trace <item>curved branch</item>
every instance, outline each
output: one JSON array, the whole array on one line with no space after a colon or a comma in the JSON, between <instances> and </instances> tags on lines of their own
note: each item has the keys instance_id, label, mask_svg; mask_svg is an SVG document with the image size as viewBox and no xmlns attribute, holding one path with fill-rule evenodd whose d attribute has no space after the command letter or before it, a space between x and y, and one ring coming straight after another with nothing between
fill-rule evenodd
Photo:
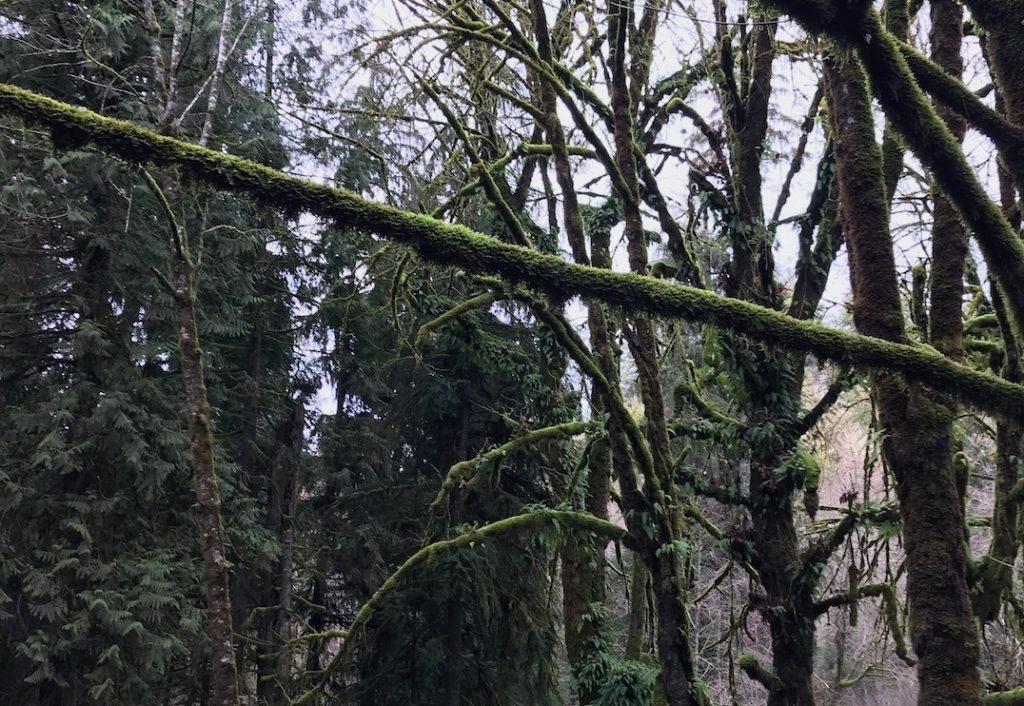
<instances>
[{"instance_id":1,"label":"curved branch","mask_svg":"<svg viewBox=\"0 0 1024 706\"><path fill-rule=\"evenodd\" d=\"M756 656L750 653L744 653L737 659L737 664L746 675L753 680L758 682L767 689L770 693L778 690L782 688L782 682L773 672L760 663Z\"/></svg>"},{"instance_id":2,"label":"curved branch","mask_svg":"<svg viewBox=\"0 0 1024 706\"><path fill-rule=\"evenodd\" d=\"M570 527L576 530L589 532L615 540L624 540L627 536L624 529L607 521L585 513L545 509L539 509L483 526L449 540L439 541L422 548L407 559L360 608L348 629L340 633L346 636L345 644L321 673L318 682L310 689L298 697L292 704L298 706L309 703L314 696L325 688L328 676L350 656L353 643L352 639L366 623L386 596L414 569L439 555L515 532L547 524Z\"/></svg>"},{"instance_id":3,"label":"curved branch","mask_svg":"<svg viewBox=\"0 0 1024 706\"><path fill-rule=\"evenodd\" d=\"M420 348L423 344L427 335L473 309L488 307L499 299L499 293L489 291L475 296L460 303L439 316L424 324L418 330L414 344L414 348Z\"/></svg>"},{"instance_id":4,"label":"curved branch","mask_svg":"<svg viewBox=\"0 0 1024 706\"><path fill-rule=\"evenodd\" d=\"M563 436L574 436L597 428L601 425L595 421L585 422L578 421L554 425L526 432L506 443L471 459L465 460L452 465L447 474L437 495L430 505L430 511L437 514L447 501L453 488L458 484L467 482L469 477L481 466L491 462L499 461L514 452L528 446Z\"/></svg>"},{"instance_id":5,"label":"curved branch","mask_svg":"<svg viewBox=\"0 0 1024 706\"><path fill-rule=\"evenodd\" d=\"M796 432L798 436L802 436L811 430L834 405L844 391L850 388L853 378L851 371L845 369L835 381L830 384L825 393L811 409L801 418L797 424Z\"/></svg>"}]
</instances>

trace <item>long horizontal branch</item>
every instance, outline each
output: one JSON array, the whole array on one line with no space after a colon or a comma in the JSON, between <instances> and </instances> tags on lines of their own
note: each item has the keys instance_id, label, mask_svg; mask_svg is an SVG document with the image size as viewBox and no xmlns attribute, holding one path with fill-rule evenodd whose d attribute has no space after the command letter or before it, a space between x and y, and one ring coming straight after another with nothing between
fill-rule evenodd
<instances>
[{"instance_id":1,"label":"long horizontal branch","mask_svg":"<svg viewBox=\"0 0 1024 706\"><path fill-rule=\"evenodd\" d=\"M198 178L224 189L245 194L293 215L305 211L412 246L423 258L437 263L458 266L474 272L497 274L511 282L525 283L563 300L576 296L593 298L630 310L711 323L785 348L810 352L820 357L878 369L894 370L991 411L1019 417L1024 407L1024 387L955 364L930 348L896 344L791 318L782 313L692 287L646 277L568 263L559 257L504 243L464 227L366 200L348 191L298 178L244 159L163 136L127 122L109 118L6 84L0 84L0 112L49 128L59 146L93 143L100 149L129 161L178 166Z\"/></svg>"}]
</instances>

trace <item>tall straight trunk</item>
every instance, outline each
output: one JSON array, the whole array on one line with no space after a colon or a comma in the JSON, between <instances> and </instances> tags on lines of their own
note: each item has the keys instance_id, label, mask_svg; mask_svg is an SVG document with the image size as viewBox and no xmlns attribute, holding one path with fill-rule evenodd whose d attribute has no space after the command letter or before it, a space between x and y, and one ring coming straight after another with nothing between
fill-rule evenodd
<instances>
[{"instance_id":1,"label":"tall straight trunk","mask_svg":"<svg viewBox=\"0 0 1024 706\"><path fill-rule=\"evenodd\" d=\"M886 372L873 376L873 393L877 401L880 422L887 432L882 448L895 477L903 524L912 643L918 658L919 702L920 706L971 706L981 704L978 631L972 615L967 580L967 557L963 534L963 511L953 468L952 415L950 399L918 383L909 383L897 374ZM849 253L854 303L854 322L859 332L896 342L906 341L891 238L880 150L874 138L873 118L864 73L855 57L845 56L826 62L840 191L840 210Z\"/></svg>"},{"instance_id":2,"label":"tall straight trunk","mask_svg":"<svg viewBox=\"0 0 1024 706\"><path fill-rule=\"evenodd\" d=\"M778 431L750 448L749 500L755 564L768 602L763 615L770 628L772 647L772 679L766 681L768 706L814 706L815 613L813 595L816 582L804 573L792 499L799 487L791 480L779 481L776 471L797 448L800 435L789 431L795 429L804 374L804 356L785 354L753 342L733 346L755 361L734 361L749 398L747 417L752 426L771 422ZM773 231L765 223L762 170L772 87L776 24L772 15L764 11L755 14L749 47L743 47L739 83L750 88L740 92L733 81L733 37L726 31L724 2L715 2L720 60L723 69L721 83L730 157L732 214L723 214L733 254L726 283L726 294L778 310L783 305L774 280ZM788 313L799 318L810 318L816 310L835 251L829 239L834 235L830 224L819 222L829 200L829 179L810 200L819 223L806 222L806 232L801 234L800 278ZM823 225L817 248L813 242L814 225ZM820 168L828 163L827 153Z\"/></svg>"},{"instance_id":3,"label":"tall straight trunk","mask_svg":"<svg viewBox=\"0 0 1024 706\"><path fill-rule=\"evenodd\" d=\"M968 0L966 4L973 16L982 26L986 34L986 42L994 77L1005 102L1006 116L1011 122L1019 126L1024 126L1024 38L1020 30L1024 17L1024 3L1019 0Z\"/></svg>"},{"instance_id":4,"label":"tall straight trunk","mask_svg":"<svg viewBox=\"0 0 1024 706\"><path fill-rule=\"evenodd\" d=\"M171 282L175 304L175 317L189 430L189 437L198 504L198 521L203 558L204 577L210 638L213 702L214 706L238 706L237 673L234 650L227 561L225 550L220 498L214 460L211 413L204 376L204 368L196 321L197 296L194 282L195 270L189 251L186 231L180 225L169 205L175 202L173 178L168 178L160 197L164 202L171 229Z\"/></svg>"},{"instance_id":5,"label":"tall straight trunk","mask_svg":"<svg viewBox=\"0 0 1024 706\"><path fill-rule=\"evenodd\" d=\"M211 416L198 333L196 311L197 298L194 280L195 268L188 252L185 231L175 226L177 243L172 245L171 281L175 303L175 318L189 432L189 440L197 497L199 531L203 557L203 580L207 601L207 615L210 638L212 683L215 706L238 706L237 671L233 640L232 613L221 506L214 456Z\"/></svg>"},{"instance_id":6,"label":"tall straight trunk","mask_svg":"<svg viewBox=\"0 0 1024 706\"><path fill-rule=\"evenodd\" d=\"M259 445L260 429L259 421L265 412L261 403L262 374L264 366L263 346L264 342L264 322L260 310L263 262L266 252L261 244L253 268L257 300L246 306L246 320L252 322L252 329L248 337L245 359L245 377L242 384L243 401L241 410L240 447L237 460L242 477L254 483L265 476L266 464L262 459ZM253 609L261 605L262 593L266 590L263 570L239 565L235 570L236 579L231 584L232 617L234 625L243 625ZM247 669L245 649L238 649L237 654L239 672L244 673ZM256 667L259 674L260 662L257 649Z\"/></svg>"},{"instance_id":7,"label":"tall straight trunk","mask_svg":"<svg viewBox=\"0 0 1024 706\"><path fill-rule=\"evenodd\" d=\"M964 274L967 252L967 234L955 207L937 185L933 185L934 199L934 218L932 232L932 271L930 281L930 306L927 338L938 351L958 362L963 358L963 324L962 307L964 288ZM960 78L964 69L961 55L963 12L956 0L931 0L931 31L932 59L953 76ZM937 110L956 138L962 142L966 129L966 124L960 115L945 106L937 105Z\"/></svg>"},{"instance_id":8,"label":"tall straight trunk","mask_svg":"<svg viewBox=\"0 0 1024 706\"><path fill-rule=\"evenodd\" d=\"M604 604L606 597L604 559L605 540L582 533L571 533L564 542L560 553L566 652L573 674L578 680L583 669L592 657L592 641L596 636L598 625L588 614L595 603ZM585 508L591 515L608 519L609 483L611 471L611 455L607 445L600 444L593 449L588 461ZM579 698L581 706L592 703L597 696L595 685L580 683ZM595 397L595 418L603 413L602 401Z\"/></svg>"},{"instance_id":9,"label":"tall straight trunk","mask_svg":"<svg viewBox=\"0 0 1024 706\"><path fill-rule=\"evenodd\" d=\"M170 234L171 277L167 283L172 291L175 307L175 319L189 431L190 448L197 495L198 515L211 654L211 678L214 706L239 706L237 667L233 641L233 623L221 507L214 457L211 417L197 324L196 268L189 251L187 221L178 215L184 213L181 175L166 172L160 184L144 171L146 182L157 197L168 223ZM177 116L179 76L185 31L186 0L176 1L169 60L165 64L152 1L143 0L143 13L151 25L150 48L158 96L158 129L164 131L176 128L199 99L199 93ZM205 117L199 143L203 148L208 143L217 106L220 84L227 66L232 0L224 0L215 70L211 77Z\"/></svg>"},{"instance_id":10,"label":"tall straight trunk","mask_svg":"<svg viewBox=\"0 0 1024 706\"><path fill-rule=\"evenodd\" d=\"M562 553L563 567L563 600L567 654L573 674L577 676L595 658L593 638L598 626L585 618L591 603L604 601L603 540L577 536L570 538ZM541 77L540 100L544 115L542 123L552 149L552 161L561 194L563 221L573 258L577 263L610 269L612 265L610 247L610 226L586 233L574 184L564 131L558 116L557 94L551 82ZM624 438L621 421L616 418L614 400L595 397L595 415L606 409L611 413L608 427L609 451L598 450L589 464L587 509L596 516L606 517L612 471L621 480L634 477L634 462ZM592 300L587 302L591 350L600 372L611 386L617 386L619 379L618 364L612 342L611 329L602 303ZM553 61L555 49L548 29L543 2L532 0L539 56L545 61ZM588 704L596 698L599 684L582 685L578 695L582 705ZM627 502L640 500L626 487ZM586 250L589 235L590 255ZM652 559L652 552L648 552L647 560Z\"/></svg>"}]
</instances>

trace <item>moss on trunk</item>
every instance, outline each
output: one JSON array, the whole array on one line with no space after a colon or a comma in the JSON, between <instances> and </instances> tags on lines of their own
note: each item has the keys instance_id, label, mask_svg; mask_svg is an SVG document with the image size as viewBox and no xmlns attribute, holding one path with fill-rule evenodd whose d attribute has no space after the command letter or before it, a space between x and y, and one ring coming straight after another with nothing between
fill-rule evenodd
<instances>
[{"instance_id":1,"label":"moss on trunk","mask_svg":"<svg viewBox=\"0 0 1024 706\"><path fill-rule=\"evenodd\" d=\"M951 400L917 383L908 384L890 372L875 374L872 389L887 436L882 447L896 478L907 559L912 644L918 657L919 702L920 706L967 706L981 704L978 631L972 615L967 582L967 559L963 533L963 511L954 475ZM826 69L831 88L842 219L850 251L855 321L860 331L898 341L905 339L882 172L882 156L875 139L867 84L859 61L847 54L828 62Z\"/></svg>"}]
</instances>

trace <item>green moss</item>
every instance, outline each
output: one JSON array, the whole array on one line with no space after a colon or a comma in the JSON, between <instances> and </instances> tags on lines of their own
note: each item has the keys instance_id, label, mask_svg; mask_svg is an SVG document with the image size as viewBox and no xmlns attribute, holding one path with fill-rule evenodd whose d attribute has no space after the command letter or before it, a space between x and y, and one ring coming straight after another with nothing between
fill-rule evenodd
<instances>
[{"instance_id":1,"label":"green moss","mask_svg":"<svg viewBox=\"0 0 1024 706\"><path fill-rule=\"evenodd\" d=\"M509 282L526 283L563 301L574 296L593 298L630 310L711 323L787 349L807 351L822 358L900 372L986 409L1017 417L1024 408L1024 388L956 364L932 350L834 330L738 300L721 297L707 291L637 275L572 264L554 256L507 244L466 228L364 199L347 191L303 180L234 156L192 145L9 85L0 85L0 111L33 123L80 132L102 150L130 161L179 166L195 177L224 189L246 194L289 213L307 211L411 246L426 260L499 275ZM1024 288L1024 275L1018 285Z\"/></svg>"},{"instance_id":2,"label":"green moss","mask_svg":"<svg viewBox=\"0 0 1024 706\"><path fill-rule=\"evenodd\" d=\"M1024 688L1020 688L1009 691L997 692L988 694L983 697L983 702L984 706L1024 706Z\"/></svg>"}]
</instances>

